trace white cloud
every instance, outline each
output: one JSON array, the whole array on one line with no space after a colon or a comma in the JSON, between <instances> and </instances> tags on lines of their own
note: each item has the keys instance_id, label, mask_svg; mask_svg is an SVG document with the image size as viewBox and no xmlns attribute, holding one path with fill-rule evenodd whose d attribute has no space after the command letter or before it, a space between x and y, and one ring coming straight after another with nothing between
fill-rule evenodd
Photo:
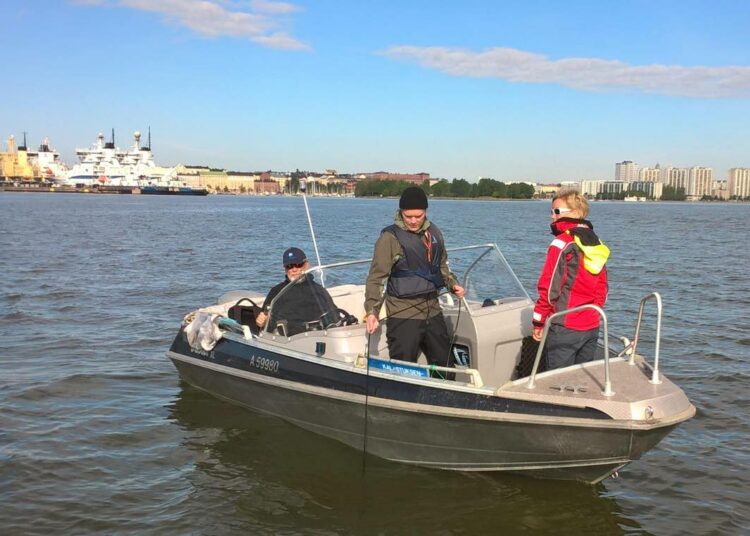
<instances>
[{"instance_id":1,"label":"white cloud","mask_svg":"<svg viewBox=\"0 0 750 536\"><path fill-rule=\"evenodd\" d=\"M171 22L186 27L199 34L208 37L228 36L247 39L265 47L292 50L310 50L309 46L280 29L286 22L280 15L287 15L297 10L296 6L283 2L274 2L266 0L254 0L245 8L236 2L229 2L222 0L115 0L112 5L143 11L159 13ZM103 5L105 1L98 2Z\"/></svg>"},{"instance_id":2,"label":"white cloud","mask_svg":"<svg viewBox=\"0 0 750 536\"><path fill-rule=\"evenodd\" d=\"M629 65L620 61L595 58L569 58L552 60L543 55L510 48L494 48L479 52L462 49L437 47L393 46L381 52L384 56L410 62L456 76L497 78L513 82L540 83L554 83L584 91L626 90L667 95L707 98L734 97L750 97L750 66L721 66L717 67L668 65Z\"/></svg>"},{"instance_id":3,"label":"white cloud","mask_svg":"<svg viewBox=\"0 0 750 536\"><path fill-rule=\"evenodd\" d=\"M299 10L298 7L290 3L265 0L252 0L249 4L254 11L273 14L288 14Z\"/></svg>"}]
</instances>

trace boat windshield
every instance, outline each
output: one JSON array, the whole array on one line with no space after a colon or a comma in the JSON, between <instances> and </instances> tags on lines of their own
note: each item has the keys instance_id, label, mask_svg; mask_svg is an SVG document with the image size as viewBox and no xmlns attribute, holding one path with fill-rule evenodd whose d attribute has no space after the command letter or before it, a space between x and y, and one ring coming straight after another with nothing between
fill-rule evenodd
<instances>
[{"instance_id":1,"label":"boat windshield","mask_svg":"<svg viewBox=\"0 0 750 536\"><path fill-rule=\"evenodd\" d=\"M364 287L370 267L370 258L309 268L304 277L286 287L273 302L271 308L271 318L266 329L276 331L280 322L287 325L277 330L290 336L300 332L362 322L364 315ZM465 289L465 301L471 314L480 314L487 306L515 304L521 306L529 303L530 298L495 244L484 244L448 249L449 265L451 271ZM458 305L456 298L444 291L441 302L447 308Z\"/></svg>"},{"instance_id":2,"label":"boat windshield","mask_svg":"<svg viewBox=\"0 0 750 536\"><path fill-rule=\"evenodd\" d=\"M452 249L448 248L450 269L458 278L461 285L465 290L465 300L471 306L470 310L488 306L513 303L525 304L531 299L512 270L498 247L494 244L486 244Z\"/></svg>"},{"instance_id":3,"label":"boat windshield","mask_svg":"<svg viewBox=\"0 0 750 536\"><path fill-rule=\"evenodd\" d=\"M283 335L292 336L302 332L323 329L336 325L340 321L335 304L329 293L315 278L314 269L308 271L284 287L270 304L269 319L266 326L266 330L275 331Z\"/></svg>"}]
</instances>

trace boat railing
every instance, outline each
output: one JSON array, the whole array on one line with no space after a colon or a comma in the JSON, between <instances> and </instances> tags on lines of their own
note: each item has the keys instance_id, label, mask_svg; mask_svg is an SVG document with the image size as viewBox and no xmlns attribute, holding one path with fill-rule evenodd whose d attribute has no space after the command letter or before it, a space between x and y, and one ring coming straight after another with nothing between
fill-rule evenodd
<instances>
[{"instance_id":1,"label":"boat railing","mask_svg":"<svg viewBox=\"0 0 750 536\"><path fill-rule=\"evenodd\" d=\"M635 365L635 359L637 346L639 339L641 325L646 302L653 299L656 303L657 312L654 357L654 363L652 369L652 377L649 383L658 384L662 383L659 377L659 360L662 313L662 300L659 292L652 292L641 299L635 329L635 334L631 345L629 365Z\"/></svg>"},{"instance_id":2,"label":"boat railing","mask_svg":"<svg viewBox=\"0 0 750 536\"><path fill-rule=\"evenodd\" d=\"M607 318L603 310L598 306L591 304L586 304L558 312L550 315L545 323L544 328L527 386L528 389L535 389L535 379L550 326L553 319L561 317L571 313L589 309L596 311L602 320L604 341L604 355L605 375L603 395L608 397L615 394L612 389L610 377L610 357L609 340ZM641 303L641 310L643 307L643 300Z\"/></svg>"},{"instance_id":3,"label":"boat railing","mask_svg":"<svg viewBox=\"0 0 750 536\"><path fill-rule=\"evenodd\" d=\"M469 261L461 279L463 288L468 289L473 276L479 271L481 276L482 267L478 268L482 260L486 258L488 254L495 253L499 262L503 269L501 273L506 275L508 284L513 286L513 293L507 294L513 296L520 296L526 300L530 299L523 285L513 271L499 247L493 242L459 247L445 248L448 253L468 252L474 250L478 251L476 257ZM305 273L317 273L324 288L330 285L332 277L328 277L327 272L332 274L334 270L361 265L368 265L372 262L371 258L337 262L317 266L309 267ZM467 305L468 314L474 315L468 304L466 296L462 302Z\"/></svg>"},{"instance_id":4,"label":"boat railing","mask_svg":"<svg viewBox=\"0 0 750 536\"><path fill-rule=\"evenodd\" d=\"M465 251L475 249L484 249L485 251L481 253L477 259L473 262L467 272L468 273L486 253L494 249L502 255L497 245L493 243L487 243L458 247L446 248L447 253ZM305 273L318 272L329 269L338 268L362 264L368 264L372 262L372 258L368 258L362 259L325 264L308 268Z\"/></svg>"}]
</instances>

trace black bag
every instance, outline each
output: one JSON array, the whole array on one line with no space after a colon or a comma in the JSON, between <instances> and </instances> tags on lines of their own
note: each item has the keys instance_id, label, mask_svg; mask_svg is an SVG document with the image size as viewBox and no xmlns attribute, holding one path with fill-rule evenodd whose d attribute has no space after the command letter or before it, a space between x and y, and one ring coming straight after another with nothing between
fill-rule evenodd
<instances>
[{"instance_id":1,"label":"black bag","mask_svg":"<svg viewBox=\"0 0 750 536\"><path fill-rule=\"evenodd\" d=\"M538 350L539 342L535 341L531 336L527 336L522 341L521 356L515 370L515 379L529 376L533 367L534 362ZM547 370L546 357L546 347L542 353L537 373L543 372Z\"/></svg>"},{"instance_id":2,"label":"black bag","mask_svg":"<svg viewBox=\"0 0 750 536\"><path fill-rule=\"evenodd\" d=\"M248 298L242 298L233 306L228 309L228 317L236 321L242 325L245 325L249 327L253 333L257 333L258 328L256 322L256 315L262 311L262 308L257 305L254 301ZM242 305L242 302L249 302L250 305Z\"/></svg>"}]
</instances>

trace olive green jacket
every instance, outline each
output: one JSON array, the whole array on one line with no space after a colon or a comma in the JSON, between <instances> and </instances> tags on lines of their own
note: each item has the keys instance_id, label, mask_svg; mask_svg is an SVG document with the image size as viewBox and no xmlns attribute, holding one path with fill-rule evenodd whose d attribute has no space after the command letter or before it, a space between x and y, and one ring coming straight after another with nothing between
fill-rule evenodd
<instances>
[{"instance_id":1,"label":"olive green jacket","mask_svg":"<svg viewBox=\"0 0 750 536\"><path fill-rule=\"evenodd\" d=\"M398 298L384 293L384 287L395 263L405 255L397 238L391 232L382 232L376 242L369 273L366 281L364 309L367 315L371 314L378 315L385 299L387 317L419 319L425 319L433 317L441 312L436 293L410 298ZM446 286L450 289L459 282L449 269L447 252L443 246L443 253L440 261L441 273ZM402 219L400 210L398 210L394 219L394 223L404 230L409 231ZM421 234L430 227L430 222L426 217L417 234Z\"/></svg>"}]
</instances>

